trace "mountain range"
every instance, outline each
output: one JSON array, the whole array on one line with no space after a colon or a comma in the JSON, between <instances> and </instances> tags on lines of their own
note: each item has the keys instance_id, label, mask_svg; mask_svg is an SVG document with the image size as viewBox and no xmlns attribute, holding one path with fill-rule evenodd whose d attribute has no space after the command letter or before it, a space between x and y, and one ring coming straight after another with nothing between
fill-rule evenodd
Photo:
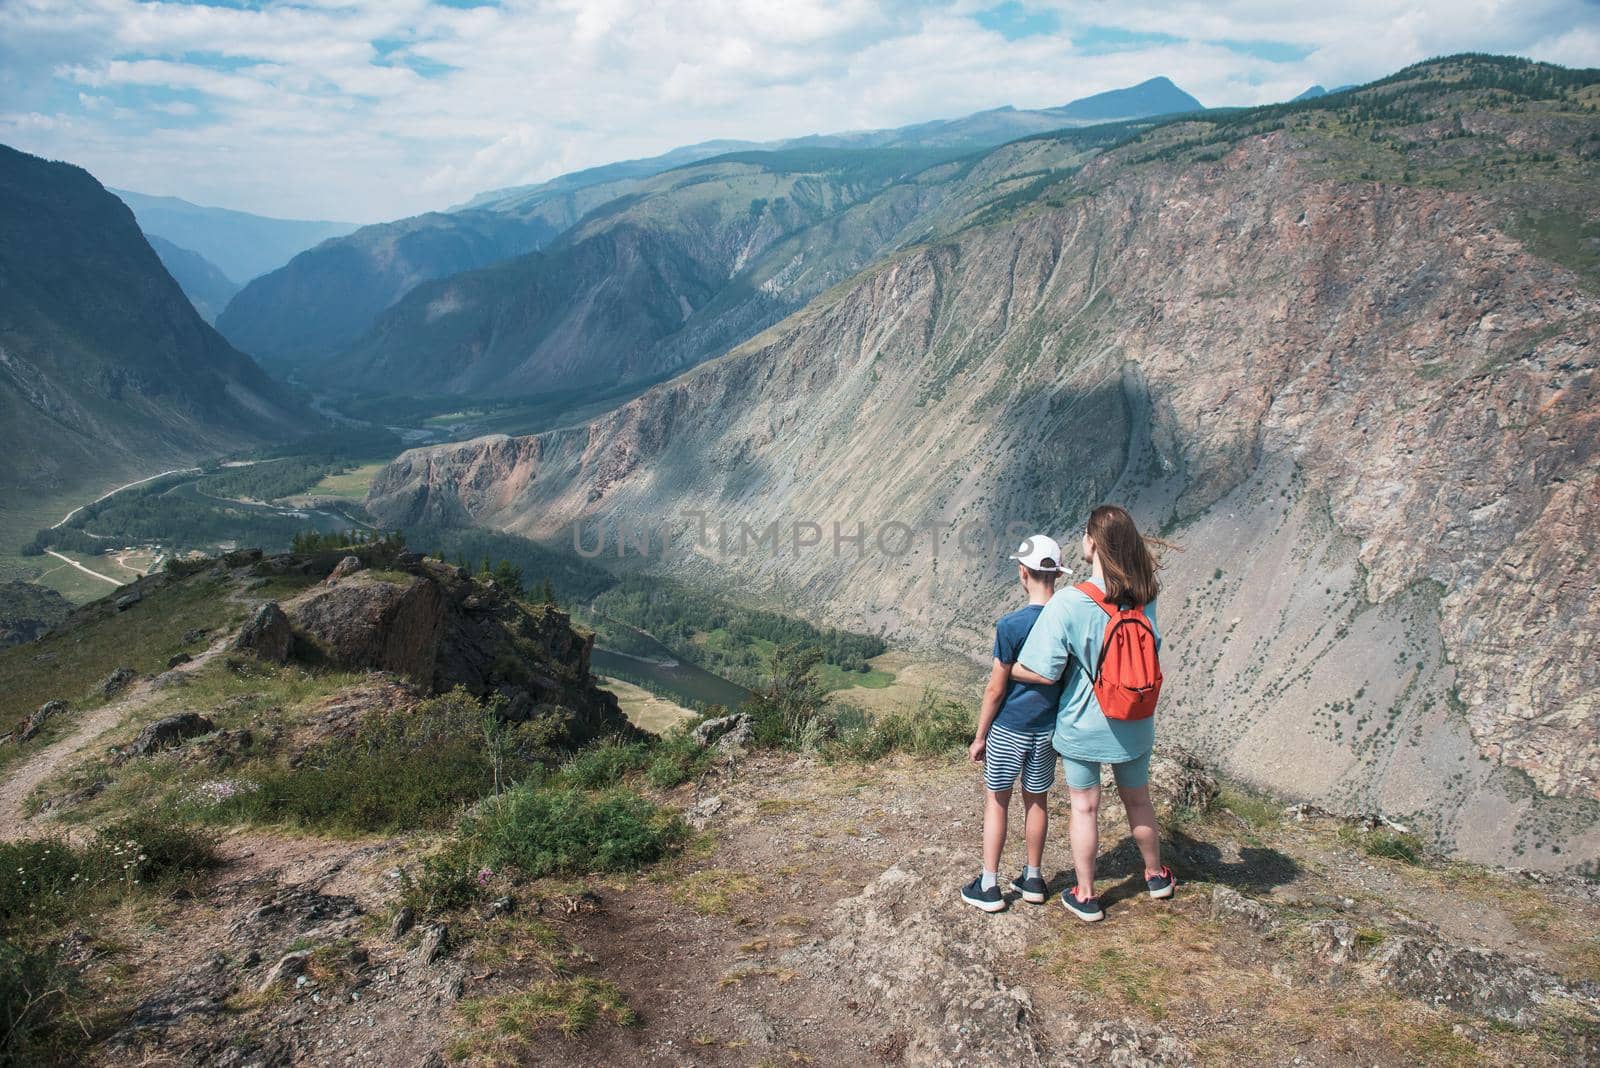
<instances>
[{"instance_id":1,"label":"mountain range","mask_svg":"<svg viewBox=\"0 0 1600 1068\"><path fill-rule=\"evenodd\" d=\"M626 269L609 256L634 257L639 268L668 280L655 294L665 305L629 310L648 323L616 324L637 345L652 346L671 333L695 334L670 282L685 270L697 278L681 295L693 310L730 285L756 252L788 229L810 227L875 182L897 181L932 163L1045 131L1201 109L1199 102L1163 77L1043 110L999 109L901 128L804 137L776 142L710 142L479 196L460 209L365 228L302 253L287 265L246 286L217 322L226 337L271 367L290 368L359 388L392 383L391 372L428 364L418 388L466 391L500 380L511 351L523 370L511 377L518 389L561 388L612 376L617 360L593 361L566 340L576 321L560 310L603 305L568 270L571 263L592 282ZM719 327L660 359L627 353L628 375L665 373L740 338ZM651 248L652 235L660 228L699 235L695 263L666 264ZM468 313L436 325L439 308L460 304L509 308L515 322ZM497 275L455 278L443 305L421 284L506 262ZM663 194L701 182L715 187L679 197L697 218L676 220ZM545 378L541 345L561 348L566 368ZM604 246L579 246L609 226L637 227ZM604 216L576 232L576 223L604 205ZM552 256L505 262L555 244ZM618 335L590 340L611 352ZM649 207L620 210L626 197ZM543 280L553 272L559 286L551 291ZM711 221L704 213L725 210L727 217ZM753 234L758 246L745 245L744 230ZM396 305L415 290L409 309ZM775 317L745 318L763 325Z\"/></svg>"},{"instance_id":2,"label":"mountain range","mask_svg":"<svg viewBox=\"0 0 1600 1068\"><path fill-rule=\"evenodd\" d=\"M1167 635L1174 679L1167 733L1232 772L1284 794L1414 821L1442 848L1469 858L1560 868L1600 858L1599 620L1591 593L1600 466L1594 355L1599 349L1600 73L1472 55L1422 64L1357 90L1281 105L1125 128L1098 145L1070 132L1015 143L852 194L834 215L758 252L756 272L726 302L803 277L826 233L849 235L838 273L795 291L801 308L716 358L585 424L524 438L494 437L406 453L376 479L368 505L382 523L477 522L560 543L584 527L670 524L670 553L649 566L826 620L948 650L986 648L983 626L1009 603L1003 555L955 551L962 528L1074 530L1094 502L1116 498L1183 549L1168 555ZM489 355L514 321L481 312L489 288L482 272L402 300L407 331L433 329L468 310L473 347L432 348L452 370ZM626 253L642 270L610 278L657 313L681 295L688 321L723 260L684 258L670 276L641 237ZM833 525L922 533L913 550L826 551ZM777 539L744 553L696 537L692 516ZM639 232L605 223L653 200L649 195L591 216L566 248ZM693 218L682 189L654 190L670 219ZM813 523L823 544L809 553L785 548ZM645 344L637 322L612 344ZM546 333L584 350L581 334ZM552 344L543 366L564 371ZM508 359L495 374L527 373Z\"/></svg>"},{"instance_id":3,"label":"mountain range","mask_svg":"<svg viewBox=\"0 0 1600 1068\"><path fill-rule=\"evenodd\" d=\"M100 484L122 472L148 473L150 466L291 436L317 422L300 401L229 344L201 318L141 232L130 209L82 169L0 146L0 284L7 298L0 302L0 450L7 458L0 475L8 512L23 498Z\"/></svg>"}]
</instances>

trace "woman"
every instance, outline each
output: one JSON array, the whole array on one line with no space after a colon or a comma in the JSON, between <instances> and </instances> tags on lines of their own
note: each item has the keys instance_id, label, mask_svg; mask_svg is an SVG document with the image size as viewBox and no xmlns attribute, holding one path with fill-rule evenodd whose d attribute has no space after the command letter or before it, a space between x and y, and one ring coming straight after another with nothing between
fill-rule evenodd
<instances>
[{"instance_id":1,"label":"woman","mask_svg":"<svg viewBox=\"0 0 1600 1068\"><path fill-rule=\"evenodd\" d=\"M1063 906L1087 923L1104 917L1095 889L1101 766L1110 763L1134 839L1142 855L1147 889L1152 898L1170 898L1176 884L1171 872L1161 864L1159 837L1148 787L1150 757L1154 739L1154 716L1132 719L1108 718L1096 694L1095 673L1101 667L1102 645L1113 610L1142 607L1155 650L1161 645L1155 611L1157 562L1126 509L1104 504L1092 512L1080 545L1083 558L1092 567L1090 583L1057 592L1041 612L1011 671L1015 680L1040 684L1064 682L1052 745L1061 758L1072 800L1069 827L1077 883L1062 893Z\"/></svg>"}]
</instances>

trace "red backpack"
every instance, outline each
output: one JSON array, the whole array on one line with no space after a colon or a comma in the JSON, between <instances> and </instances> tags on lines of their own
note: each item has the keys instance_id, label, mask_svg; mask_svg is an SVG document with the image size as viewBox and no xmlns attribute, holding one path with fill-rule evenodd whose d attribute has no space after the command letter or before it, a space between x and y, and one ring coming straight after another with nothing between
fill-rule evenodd
<instances>
[{"instance_id":1,"label":"red backpack","mask_svg":"<svg viewBox=\"0 0 1600 1068\"><path fill-rule=\"evenodd\" d=\"M1092 599L1109 617L1103 637L1099 660L1092 677L1094 691L1103 712L1110 720L1138 720L1153 716L1163 679L1159 663L1154 629L1141 606L1124 608L1110 602L1100 588L1091 582L1084 582L1075 587Z\"/></svg>"}]
</instances>

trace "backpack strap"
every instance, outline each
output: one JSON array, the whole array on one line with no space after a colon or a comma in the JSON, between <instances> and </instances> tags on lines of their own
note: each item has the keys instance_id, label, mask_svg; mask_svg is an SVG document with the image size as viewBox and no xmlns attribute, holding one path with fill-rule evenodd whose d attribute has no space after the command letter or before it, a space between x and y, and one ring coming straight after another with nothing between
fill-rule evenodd
<instances>
[{"instance_id":1,"label":"backpack strap","mask_svg":"<svg viewBox=\"0 0 1600 1068\"><path fill-rule=\"evenodd\" d=\"M1085 594L1110 616L1116 616L1118 609L1107 598L1104 592L1094 583L1090 581L1085 581L1074 586L1078 591Z\"/></svg>"}]
</instances>

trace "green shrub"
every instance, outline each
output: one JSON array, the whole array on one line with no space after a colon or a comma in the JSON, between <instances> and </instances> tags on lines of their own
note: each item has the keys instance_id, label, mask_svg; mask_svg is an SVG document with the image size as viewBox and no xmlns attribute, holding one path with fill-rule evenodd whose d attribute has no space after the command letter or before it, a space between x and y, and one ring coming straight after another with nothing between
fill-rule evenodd
<instances>
[{"instance_id":1,"label":"green shrub","mask_svg":"<svg viewBox=\"0 0 1600 1068\"><path fill-rule=\"evenodd\" d=\"M220 864L214 835L152 814L140 814L127 817L106 826L99 833L92 849L98 852L100 867L109 868L110 877L128 879L141 884L159 883L173 878L213 869Z\"/></svg>"},{"instance_id":2,"label":"green shrub","mask_svg":"<svg viewBox=\"0 0 1600 1068\"><path fill-rule=\"evenodd\" d=\"M52 946L29 950L0 939L0 1064L71 1063L64 1046L76 1046L82 1037L81 1030L57 1026L63 1011L76 985L75 975L60 963L57 950Z\"/></svg>"},{"instance_id":3,"label":"green shrub","mask_svg":"<svg viewBox=\"0 0 1600 1068\"><path fill-rule=\"evenodd\" d=\"M1415 836L1407 833L1384 830L1375 830L1362 837L1361 846L1364 852L1371 856L1395 860L1412 865L1421 865L1424 861L1424 848L1420 840Z\"/></svg>"},{"instance_id":4,"label":"green shrub","mask_svg":"<svg viewBox=\"0 0 1600 1068\"><path fill-rule=\"evenodd\" d=\"M486 716L494 715L465 690L460 689L368 720L354 742L334 741L310 751L296 767L272 767L248 775L249 787L202 811L206 819L228 822L280 823L354 833L385 832L447 825L464 807L491 793L499 782L536 773L550 754L549 742L559 730L546 719L486 728Z\"/></svg>"},{"instance_id":5,"label":"green shrub","mask_svg":"<svg viewBox=\"0 0 1600 1068\"><path fill-rule=\"evenodd\" d=\"M154 815L138 815L107 826L89 845L77 848L64 839L22 839L0 844L0 911L0 932L70 915L92 894L113 898L184 875L213 868L218 862L210 835Z\"/></svg>"},{"instance_id":6,"label":"green shrub","mask_svg":"<svg viewBox=\"0 0 1600 1068\"><path fill-rule=\"evenodd\" d=\"M63 839L25 839L0 843L0 919L0 929L7 929L23 918L36 919L41 912L52 914L62 910L86 888L92 874L83 854Z\"/></svg>"},{"instance_id":7,"label":"green shrub","mask_svg":"<svg viewBox=\"0 0 1600 1068\"><path fill-rule=\"evenodd\" d=\"M440 850L424 858L416 875L402 869L400 899L403 904L410 905L418 915L427 915L467 906L483 897L485 884L480 875L482 868L473 858L466 844L458 840L454 840Z\"/></svg>"},{"instance_id":8,"label":"green shrub","mask_svg":"<svg viewBox=\"0 0 1600 1068\"><path fill-rule=\"evenodd\" d=\"M618 790L594 796L577 790L523 785L486 801L463 820L460 834L475 858L492 871L512 865L531 877L562 873L633 870L662 858L685 838L686 830L679 819L639 796Z\"/></svg>"},{"instance_id":9,"label":"green shrub","mask_svg":"<svg viewBox=\"0 0 1600 1068\"><path fill-rule=\"evenodd\" d=\"M771 654L767 682L746 701L741 710L751 715L754 742L758 747L801 749L820 741L832 733L832 716L826 701L824 688L818 677L817 666L822 656L815 647L786 645L776 647Z\"/></svg>"},{"instance_id":10,"label":"green shrub","mask_svg":"<svg viewBox=\"0 0 1600 1068\"><path fill-rule=\"evenodd\" d=\"M698 744L693 738L688 728L672 731L655 743L649 763L645 771L645 779L654 788L666 790L700 776L709 765L712 758L711 750Z\"/></svg>"},{"instance_id":11,"label":"green shrub","mask_svg":"<svg viewBox=\"0 0 1600 1068\"><path fill-rule=\"evenodd\" d=\"M582 789L601 789L618 785L627 774L645 769L650 758L648 746L642 742L630 742L615 738L608 738L589 746L573 755L560 769L559 777L565 784Z\"/></svg>"},{"instance_id":12,"label":"green shrub","mask_svg":"<svg viewBox=\"0 0 1600 1068\"><path fill-rule=\"evenodd\" d=\"M931 689L925 689L914 709L869 717L853 709L840 713L836 739L824 749L829 758L864 762L883 758L893 752L904 752L919 755L939 755L963 747L970 742L974 728L974 715L967 705L944 696Z\"/></svg>"}]
</instances>

